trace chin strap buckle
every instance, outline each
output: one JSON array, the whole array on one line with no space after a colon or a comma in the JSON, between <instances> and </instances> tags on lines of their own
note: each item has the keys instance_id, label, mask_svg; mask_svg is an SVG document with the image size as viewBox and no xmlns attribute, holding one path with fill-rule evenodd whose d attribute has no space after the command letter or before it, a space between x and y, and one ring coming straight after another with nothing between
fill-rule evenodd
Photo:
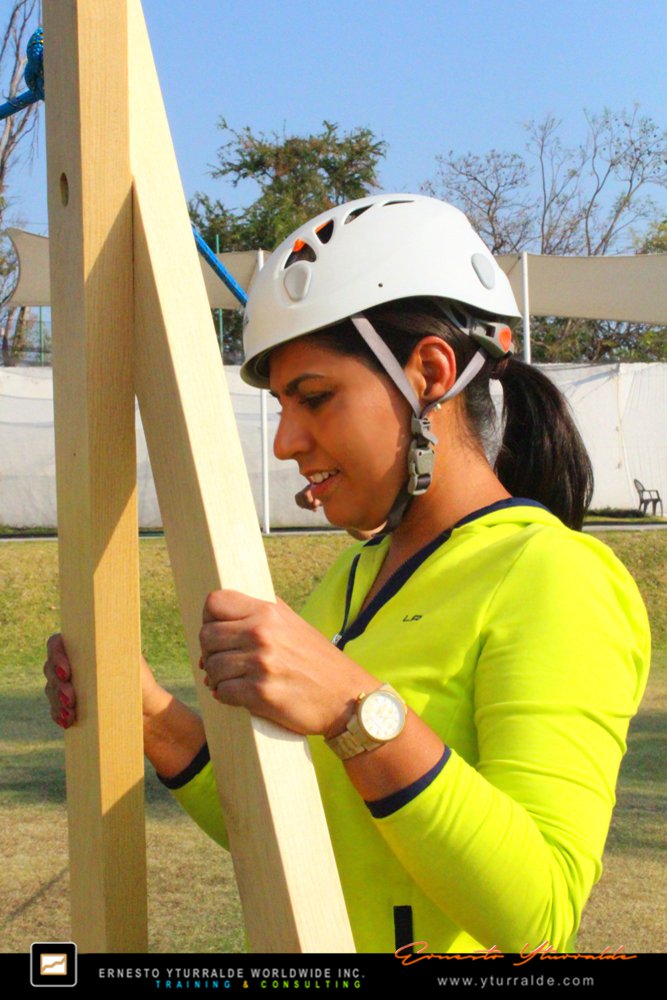
<instances>
[{"instance_id":1,"label":"chin strap buckle","mask_svg":"<svg viewBox=\"0 0 667 1000\"><path fill-rule=\"evenodd\" d=\"M426 417L419 417L413 415L411 421L411 428L412 438L408 454L408 477L407 490L410 495L417 496L425 493L431 483L435 457L434 449L437 442L437 438L431 429L430 420Z\"/></svg>"}]
</instances>

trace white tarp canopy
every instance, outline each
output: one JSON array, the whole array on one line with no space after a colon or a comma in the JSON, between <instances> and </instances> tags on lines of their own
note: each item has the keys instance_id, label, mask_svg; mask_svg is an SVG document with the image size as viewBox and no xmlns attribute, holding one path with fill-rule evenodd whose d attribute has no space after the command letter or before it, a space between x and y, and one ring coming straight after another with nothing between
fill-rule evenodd
<instances>
[{"instance_id":1,"label":"white tarp canopy","mask_svg":"<svg viewBox=\"0 0 667 1000\"><path fill-rule=\"evenodd\" d=\"M667 326L667 254L621 256L577 257L526 254L530 315L616 320ZM15 246L19 261L19 280L8 304L16 305L45 306L50 305L48 238L12 228L6 231ZM219 253L218 257L244 290L248 290L257 270L262 267L265 251ZM200 259L211 308L238 309L238 302L205 261ZM508 276L518 303L524 302L523 254L498 255L497 261Z\"/></svg>"},{"instance_id":2,"label":"white tarp canopy","mask_svg":"<svg viewBox=\"0 0 667 1000\"><path fill-rule=\"evenodd\" d=\"M6 231L14 246L19 261L19 276L17 284L7 304L18 306L50 306L49 255L49 238L9 227ZM218 258L244 290L248 290L257 270L262 267L264 252L253 250L218 254ZM239 302L204 259L199 257L211 308L239 309Z\"/></svg>"},{"instance_id":3,"label":"white tarp canopy","mask_svg":"<svg viewBox=\"0 0 667 1000\"><path fill-rule=\"evenodd\" d=\"M667 364L543 365L568 398L592 458L596 480L594 507L636 507L635 479L667 496ZM667 255L579 258L520 254L498 257L519 301L526 304L529 289L529 314L632 321L667 326ZM17 526L55 525L55 500L51 372L45 369L0 369L0 522ZM268 525L262 483L269 484L270 523L274 527L325 526L323 515L301 511L293 504L293 494L304 484L293 467L280 464L270 454L266 468L262 468L263 437L259 393L241 383L237 369L227 367L227 376L258 513ZM49 305L47 238L8 229L20 257L20 278L11 302L17 305ZM140 518L143 528L161 524L143 434L137 413ZM242 287L247 290L264 257L262 251L219 255ZM236 300L203 260L202 267L212 308L236 308ZM276 402L267 398L267 437L271 443L277 422Z\"/></svg>"},{"instance_id":4,"label":"white tarp canopy","mask_svg":"<svg viewBox=\"0 0 667 1000\"><path fill-rule=\"evenodd\" d=\"M667 497L667 364L569 365L540 366L567 396L593 463L595 479L594 507L637 508L638 498L632 482L635 478ZM14 527L56 525L55 470L51 368L0 369L0 522ZM292 497L304 484L293 462L281 463L272 454L271 447L278 421L277 401L267 396L268 419L270 523L273 528L296 527L325 527L327 523L321 511L315 514L298 509ZM262 431L259 392L241 382L238 368L225 368L258 516L264 522L262 486ZM140 524L147 529L161 524L143 432L137 412L137 439Z\"/></svg>"},{"instance_id":5,"label":"white tarp canopy","mask_svg":"<svg viewBox=\"0 0 667 1000\"><path fill-rule=\"evenodd\" d=\"M531 315L617 320L667 326L667 254L589 257L566 257L526 254ZM15 247L19 261L19 280L8 304L16 305L48 306L50 302L48 238L12 228L7 231ZM258 268L263 265L264 251L219 253L219 258L243 289L248 290ZM211 308L235 309L239 303L204 260L200 259ZM518 303L522 303L524 296L522 254L499 255L496 260L508 276Z\"/></svg>"},{"instance_id":6,"label":"white tarp canopy","mask_svg":"<svg viewBox=\"0 0 667 1000\"><path fill-rule=\"evenodd\" d=\"M526 254L530 315L626 321L667 327L667 254L622 256L572 257ZM507 275L519 305L524 301L524 287L522 275L523 254L499 255L496 260Z\"/></svg>"}]
</instances>

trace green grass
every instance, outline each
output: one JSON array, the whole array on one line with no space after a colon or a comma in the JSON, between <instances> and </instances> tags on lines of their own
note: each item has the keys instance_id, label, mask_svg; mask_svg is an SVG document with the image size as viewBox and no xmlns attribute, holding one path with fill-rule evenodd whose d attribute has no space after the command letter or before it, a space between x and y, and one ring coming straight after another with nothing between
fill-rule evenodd
<instances>
[{"instance_id":1,"label":"green grass","mask_svg":"<svg viewBox=\"0 0 667 1000\"><path fill-rule=\"evenodd\" d=\"M636 580L648 611L655 651L667 650L667 531L631 532L615 532L610 530L599 534L600 540L611 547Z\"/></svg>"},{"instance_id":2,"label":"green grass","mask_svg":"<svg viewBox=\"0 0 667 1000\"><path fill-rule=\"evenodd\" d=\"M53 527L17 527L0 524L0 538L55 537L58 531Z\"/></svg>"},{"instance_id":3,"label":"green grass","mask_svg":"<svg viewBox=\"0 0 667 1000\"><path fill-rule=\"evenodd\" d=\"M602 508L602 509L592 509L588 511L585 517L586 524L601 522L617 521L623 523L649 524L656 523L667 523L667 519L663 516L653 514L649 512L643 513L635 509Z\"/></svg>"},{"instance_id":4,"label":"green grass","mask_svg":"<svg viewBox=\"0 0 667 1000\"><path fill-rule=\"evenodd\" d=\"M649 525L667 525L667 518L653 515L646 516L637 514L633 515L629 514L625 516L612 516L601 514L586 514L584 521L586 526L594 526L598 524L610 525L615 524L639 527Z\"/></svg>"},{"instance_id":5,"label":"green grass","mask_svg":"<svg viewBox=\"0 0 667 1000\"><path fill-rule=\"evenodd\" d=\"M0 545L0 729L0 835L6 845L0 879L0 925L3 951L27 951L32 940L69 937L66 818L62 735L48 719L41 675L45 637L58 628L57 547L52 541L7 542ZM599 537L622 557L637 579L651 616L655 647L652 677L642 709L632 727L619 785L618 801L605 856L605 873L584 915L579 946L590 951L623 944L626 950L660 951L667 947L664 920L656 903L665 880L662 872L665 793L660 773L667 705L667 533L606 533ZM240 951L243 947L240 912L230 861L182 813L147 769L147 826L151 951ZM185 646L163 539L141 541L143 645L161 680L186 701L194 701ZM341 549L351 542L344 534L267 538L266 545L277 593L297 608Z\"/></svg>"},{"instance_id":6,"label":"green grass","mask_svg":"<svg viewBox=\"0 0 667 1000\"><path fill-rule=\"evenodd\" d=\"M47 715L41 670L46 636L58 629L57 546L51 541L19 541L0 544L0 747L0 837L4 838L6 860L0 871L0 951L27 951L32 940L69 940L69 918L63 737ZM229 856L216 847L179 809L148 767L146 784L150 951L242 951L244 946L239 902ZM161 681L181 699L196 704L182 629L164 539L144 539L141 543L143 649ZM297 608L339 552L352 541L345 534L267 539L266 547L277 592Z\"/></svg>"}]
</instances>

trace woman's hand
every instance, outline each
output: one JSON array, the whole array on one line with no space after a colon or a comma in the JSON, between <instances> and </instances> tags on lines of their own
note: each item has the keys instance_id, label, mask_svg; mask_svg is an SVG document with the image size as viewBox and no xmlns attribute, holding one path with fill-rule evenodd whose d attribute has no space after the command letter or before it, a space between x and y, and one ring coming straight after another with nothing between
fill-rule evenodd
<instances>
[{"instance_id":1,"label":"woman's hand","mask_svg":"<svg viewBox=\"0 0 667 1000\"><path fill-rule=\"evenodd\" d=\"M309 484L295 495L295 503L301 508L306 510L315 511L321 506L321 500L314 498ZM369 539L383 530L386 522L383 522L380 526L370 531L348 527L346 530L351 536L357 540L364 541Z\"/></svg>"},{"instance_id":2,"label":"woman's hand","mask_svg":"<svg viewBox=\"0 0 667 1000\"><path fill-rule=\"evenodd\" d=\"M65 649L62 634L54 634L47 640L47 659L44 664L43 671L46 678L45 692L49 701L50 711L53 721L63 729L68 729L76 720L76 698L74 688L71 682L71 667Z\"/></svg>"},{"instance_id":3,"label":"woman's hand","mask_svg":"<svg viewBox=\"0 0 667 1000\"><path fill-rule=\"evenodd\" d=\"M62 635L58 633L51 636L47 642L47 657L43 670L46 680L45 692L49 701L52 719L62 728L67 729L76 722L76 693L72 681L71 665L67 655ZM141 656L141 675L142 701L144 721L163 712L166 702L172 697L157 682L144 657Z\"/></svg>"},{"instance_id":4,"label":"woman's hand","mask_svg":"<svg viewBox=\"0 0 667 1000\"><path fill-rule=\"evenodd\" d=\"M172 778L179 774L188 766L205 742L205 736L201 720L197 714L173 696L157 682L143 655L141 661L141 682L144 752L156 771L164 778ZM71 667L61 633L50 636L47 645L47 659L44 665L44 673L47 681L45 689L49 702L52 719L62 728L67 729L76 722L76 693L71 678Z\"/></svg>"},{"instance_id":5,"label":"woman's hand","mask_svg":"<svg viewBox=\"0 0 667 1000\"><path fill-rule=\"evenodd\" d=\"M321 501L319 499L313 498L310 484L295 494L294 500L299 508L315 512L321 505Z\"/></svg>"},{"instance_id":6,"label":"woman's hand","mask_svg":"<svg viewBox=\"0 0 667 1000\"><path fill-rule=\"evenodd\" d=\"M262 601L236 591L224 590L210 594L204 607L204 623L200 633L203 667L206 671L208 685L214 696L226 704L245 707L254 714L267 718L295 732L333 736L344 730L359 693L376 689L380 682L335 647L280 600L275 603Z\"/></svg>"},{"instance_id":7,"label":"woman's hand","mask_svg":"<svg viewBox=\"0 0 667 1000\"><path fill-rule=\"evenodd\" d=\"M335 647L280 600L275 604L258 600L236 591L224 590L210 594L204 607L204 624L199 634L203 655L201 663L207 674L206 681L214 696L226 704L240 706L300 734L334 737L345 730L360 693L376 690L381 682ZM359 793L368 801L376 800L407 786L425 774L442 757L443 749L442 739L409 709L404 730L397 739L370 753L362 753L345 761L347 773Z\"/></svg>"}]
</instances>

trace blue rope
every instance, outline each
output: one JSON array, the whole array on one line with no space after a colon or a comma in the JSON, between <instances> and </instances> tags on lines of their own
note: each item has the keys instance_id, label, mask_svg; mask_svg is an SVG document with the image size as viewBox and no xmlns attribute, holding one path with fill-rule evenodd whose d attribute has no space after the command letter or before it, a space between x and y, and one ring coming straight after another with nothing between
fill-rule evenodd
<instances>
[{"instance_id":1,"label":"blue rope","mask_svg":"<svg viewBox=\"0 0 667 1000\"><path fill-rule=\"evenodd\" d=\"M29 41L26 49L27 57L27 63L24 75L26 83L30 91L36 94L38 99L44 100L44 92L43 55L44 46L43 41L43 31L41 27L34 32Z\"/></svg>"},{"instance_id":2,"label":"blue rope","mask_svg":"<svg viewBox=\"0 0 667 1000\"><path fill-rule=\"evenodd\" d=\"M43 51L43 31L40 26L32 35L27 46L27 64L23 77L29 89L0 106L0 121L44 98ZM202 237L193 226L193 231L197 248L200 254L205 258L216 274L244 307L247 302L247 295L210 249Z\"/></svg>"},{"instance_id":3,"label":"blue rope","mask_svg":"<svg viewBox=\"0 0 667 1000\"><path fill-rule=\"evenodd\" d=\"M27 46L27 62L24 77L28 90L10 99L4 104L0 106L0 121L44 98L43 53L43 32L41 26L32 35Z\"/></svg>"},{"instance_id":4,"label":"blue rope","mask_svg":"<svg viewBox=\"0 0 667 1000\"><path fill-rule=\"evenodd\" d=\"M193 226L193 232L197 248L200 254L209 264L217 275L237 299L241 305L245 306L247 302L247 295L233 277L221 263L206 243L203 238Z\"/></svg>"}]
</instances>

